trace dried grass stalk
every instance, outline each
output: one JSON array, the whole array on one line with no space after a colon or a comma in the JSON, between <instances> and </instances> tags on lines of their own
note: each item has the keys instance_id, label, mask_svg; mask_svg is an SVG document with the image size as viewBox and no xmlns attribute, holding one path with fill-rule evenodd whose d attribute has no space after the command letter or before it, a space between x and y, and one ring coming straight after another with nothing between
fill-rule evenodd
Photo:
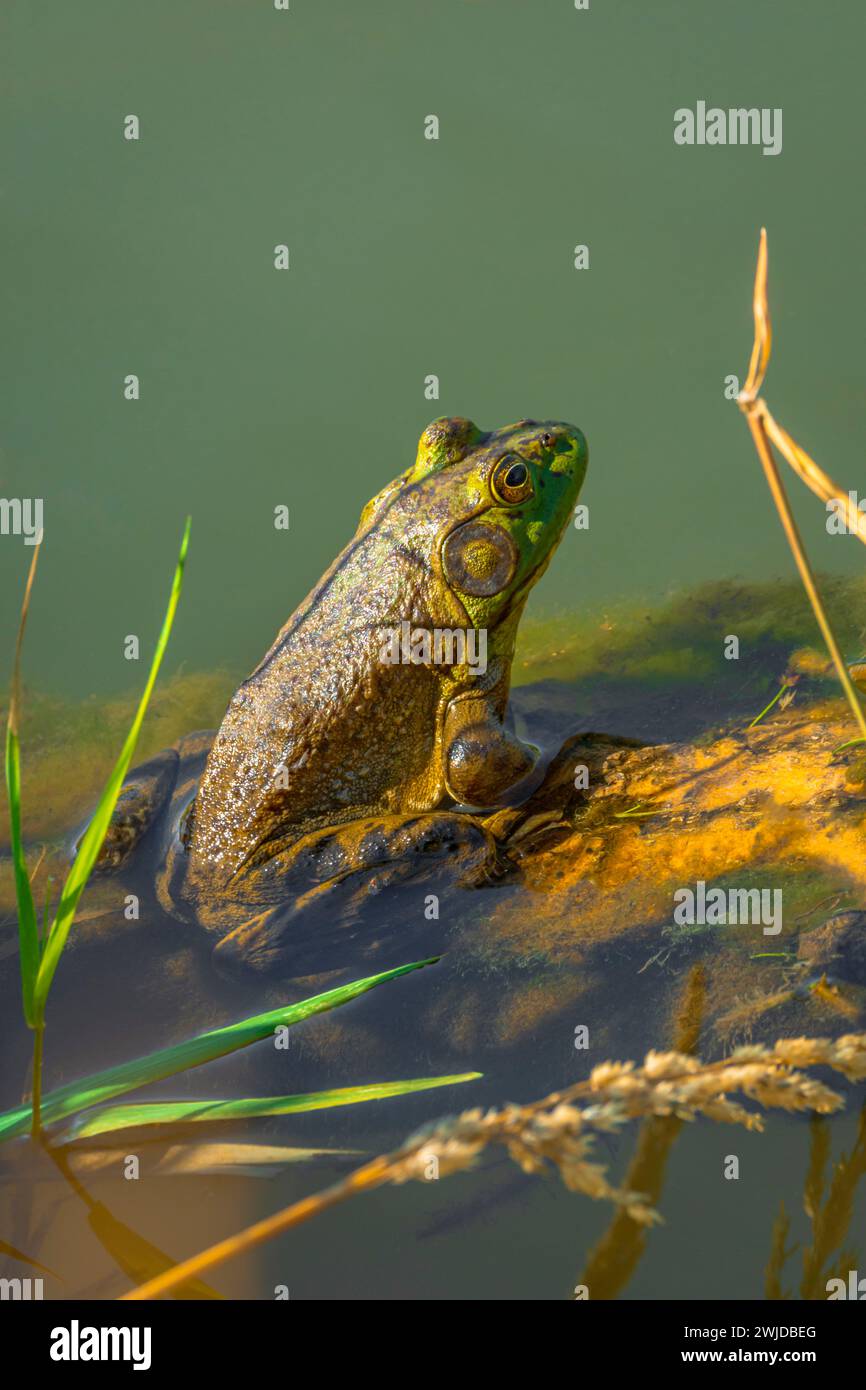
<instances>
[{"instance_id":1,"label":"dried grass stalk","mask_svg":"<svg viewBox=\"0 0 866 1390\"><path fill-rule=\"evenodd\" d=\"M754 339L747 379L737 401L746 417L765 476L802 581L835 669L863 740L866 741L866 718L825 609L772 452L771 441L796 473L825 503L833 499L844 512L849 527L866 543L866 520L851 501L774 419L759 393L770 360L772 337L767 294L768 255L766 231L763 227L761 232L753 296Z\"/></svg>"},{"instance_id":2,"label":"dried grass stalk","mask_svg":"<svg viewBox=\"0 0 866 1390\"><path fill-rule=\"evenodd\" d=\"M642 1194L615 1187L608 1180L605 1166L591 1159L593 1134L616 1129L634 1118L671 1115L689 1121L699 1116L761 1130L762 1116L730 1098L735 1092L763 1107L826 1114L843 1108L843 1097L803 1072L804 1067L827 1066L853 1082L866 1078L866 1034L850 1034L837 1039L781 1039L771 1048L755 1045L741 1047L725 1059L708 1064L678 1051L648 1053L641 1067L631 1062L604 1062L593 1069L589 1079L527 1106L509 1105L485 1112L477 1108L430 1124L409 1138L399 1149L375 1159L344 1180L273 1215L124 1295L130 1301L156 1298L228 1260L259 1245L357 1193L391 1183L445 1176L471 1168L487 1147L499 1144L525 1171L539 1173L552 1166L571 1190L614 1203L638 1222L649 1224L661 1219Z\"/></svg>"}]
</instances>

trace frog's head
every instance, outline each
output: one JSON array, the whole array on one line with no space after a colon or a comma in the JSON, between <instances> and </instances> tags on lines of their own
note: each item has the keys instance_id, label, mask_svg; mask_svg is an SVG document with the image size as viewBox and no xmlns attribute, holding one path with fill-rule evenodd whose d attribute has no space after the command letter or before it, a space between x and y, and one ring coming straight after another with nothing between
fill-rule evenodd
<instances>
[{"instance_id":1,"label":"frog's head","mask_svg":"<svg viewBox=\"0 0 866 1390\"><path fill-rule=\"evenodd\" d=\"M520 605L545 570L573 512L587 467L588 447L581 430L565 422L524 420L486 434L466 419L436 420L422 434L415 466L403 477L429 496L443 520L436 537L438 567L444 581L461 600L474 626L493 626Z\"/></svg>"}]
</instances>

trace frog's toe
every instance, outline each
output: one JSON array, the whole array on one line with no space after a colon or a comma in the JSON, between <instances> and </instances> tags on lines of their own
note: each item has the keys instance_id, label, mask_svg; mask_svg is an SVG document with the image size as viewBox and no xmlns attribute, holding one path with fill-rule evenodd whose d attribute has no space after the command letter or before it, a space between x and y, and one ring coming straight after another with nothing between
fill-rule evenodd
<instances>
[{"instance_id":1,"label":"frog's toe","mask_svg":"<svg viewBox=\"0 0 866 1390\"><path fill-rule=\"evenodd\" d=\"M376 953L379 943L377 933L370 934L370 924L359 915L357 899L343 885L343 892L322 895L322 886L296 900L277 905L250 917L215 944L211 961L219 974L231 978L253 975L266 975L289 978L314 972L326 967L351 965L357 957Z\"/></svg>"},{"instance_id":2,"label":"frog's toe","mask_svg":"<svg viewBox=\"0 0 866 1390\"><path fill-rule=\"evenodd\" d=\"M96 868L100 871L111 871L121 867L131 853L146 835L168 803L176 781L179 763L179 753L171 747L133 770L122 786L97 859ZM77 853L84 831L75 841L73 853Z\"/></svg>"},{"instance_id":3,"label":"frog's toe","mask_svg":"<svg viewBox=\"0 0 866 1390\"><path fill-rule=\"evenodd\" d=\"M215 968L222 975L235 976L240 972L273 973L285 959L286 940L290 933L291 908L275 907L254 916L226 936L215 946L212 957Z\"/></svg>"}]
</instances>

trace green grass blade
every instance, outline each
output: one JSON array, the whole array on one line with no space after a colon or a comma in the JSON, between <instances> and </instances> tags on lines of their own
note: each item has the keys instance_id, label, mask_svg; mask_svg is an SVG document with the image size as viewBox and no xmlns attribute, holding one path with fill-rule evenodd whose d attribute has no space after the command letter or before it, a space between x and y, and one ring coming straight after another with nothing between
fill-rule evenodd
<instances>
[{"instance_id":1,"label":"green grass blade","mask_svg":"<svg viewBox=\"0 0 866 1390\"><path fill-rule=\"evenodd\" d=\"M163 1125L180 1125L198 1122L208 1123L285 1115L339 1107L400 1096L479 1079L482 1073L468 1073L354 1086L318 1092L278 1097L258 1097L217 1101L212 1100L127 1104L102 1108L73 1123L63 1136L64 1141L95 1137L126 1129Z\"/></svg>"},{"instance_id":2,"label":"green grass blade","mask_svg":"<svg viewBox=\"0 0 866 1390\"><path fill-rule=\"evenodd\" d=\"M225 1027L207 1032L187 1041L111 1068L50 1092L42 1097L42 1123L49 1124L143 1086L215 1060L265 1038L279 1026L292 1026L310 1017L341 1006L379 985L436 962L438 956L392 969L351 983L294 1004L283 1006ZM24 1133L30 1125L31 1109L28 1104L0 1114L0 1142Z\"/></svg>"},{"instance_id":3,"label":"green grass blade","mask_svg":"<svg viewBox=\"0 0 866 1390\"><path fill-rule=\"evenodd\" d=\"M5 772L10 821L10 840L16 891L19 938L19 964L24 1015L29 1028L37 1023L36 987L40 958L39 930L21 833L21 785L19 727L21 654L35 572L42 541L33 552L22 604L15 649L7 725L5 752Z\"/></svg>"},{"instance_id":4,"label":"green grass blade","mask_svg":"<svg viewBox=\"0 0 866 1390\"><path fill-rule=\"evenodd\" d=\"M35 992L39 963L39 937L36 913L23 846L21 831L20 762L19 739L9 723L7 727L5 765L10 821L10 838L16 891L19 938L19 960L24 1016L29 1027L33 1027L36 1021Z\"/></svg>"},{"instance_id":5,"label":"green grass blade","mask_svg":"<svg viewBox=\"0 0 866 1390\"><path fill-rule=\"evenodd\" d=\"M187 518L167 609L146 684L127 738L104 789L91 822L80 843L75 860L66 879L48 941L43 950L35 986L34 1007L38 1018L43 1017L48 993L71 927L79 899L86 885L100 850L122 785L130 766L141 727L169 638L180 596L189 539L191 521Z\"/></svg>"}]
</instances>

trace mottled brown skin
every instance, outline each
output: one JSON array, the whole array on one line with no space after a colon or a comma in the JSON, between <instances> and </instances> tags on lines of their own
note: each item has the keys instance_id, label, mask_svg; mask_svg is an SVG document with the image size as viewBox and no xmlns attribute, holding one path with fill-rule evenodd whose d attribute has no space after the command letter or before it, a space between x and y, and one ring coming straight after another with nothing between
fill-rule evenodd
<instances>
[{"instance_id":1,"label":"mottled brown skin","mask_svg":"<svg viewBox=\"0 0 866 1390\"><path fill-rule=\"evenodd\" d=\"M493 841L478 821L452 807L494 808L530 789L536 753L516 739L505 723L516 630L530 589L544 571L572 513L587 464L586 440L570 425L525 421L485 435L470 420L437 420L422 435L415 464L366 505L355 536L283 628L261 663L235 693L215 740L181 834L170 843L162 900L227 936L221 954L270 970L291 948L290 922L300 907L318 902L330 887L363 882L367 891L411 877L448 858L464 878L477 876L494 855ZM405 621L414 629L485 629L487 636L487 670L477 675L468 664L390 664L381 658L388 635ZM251 919L244 908L274 906Z\"/></svg>"}]
</instances>

